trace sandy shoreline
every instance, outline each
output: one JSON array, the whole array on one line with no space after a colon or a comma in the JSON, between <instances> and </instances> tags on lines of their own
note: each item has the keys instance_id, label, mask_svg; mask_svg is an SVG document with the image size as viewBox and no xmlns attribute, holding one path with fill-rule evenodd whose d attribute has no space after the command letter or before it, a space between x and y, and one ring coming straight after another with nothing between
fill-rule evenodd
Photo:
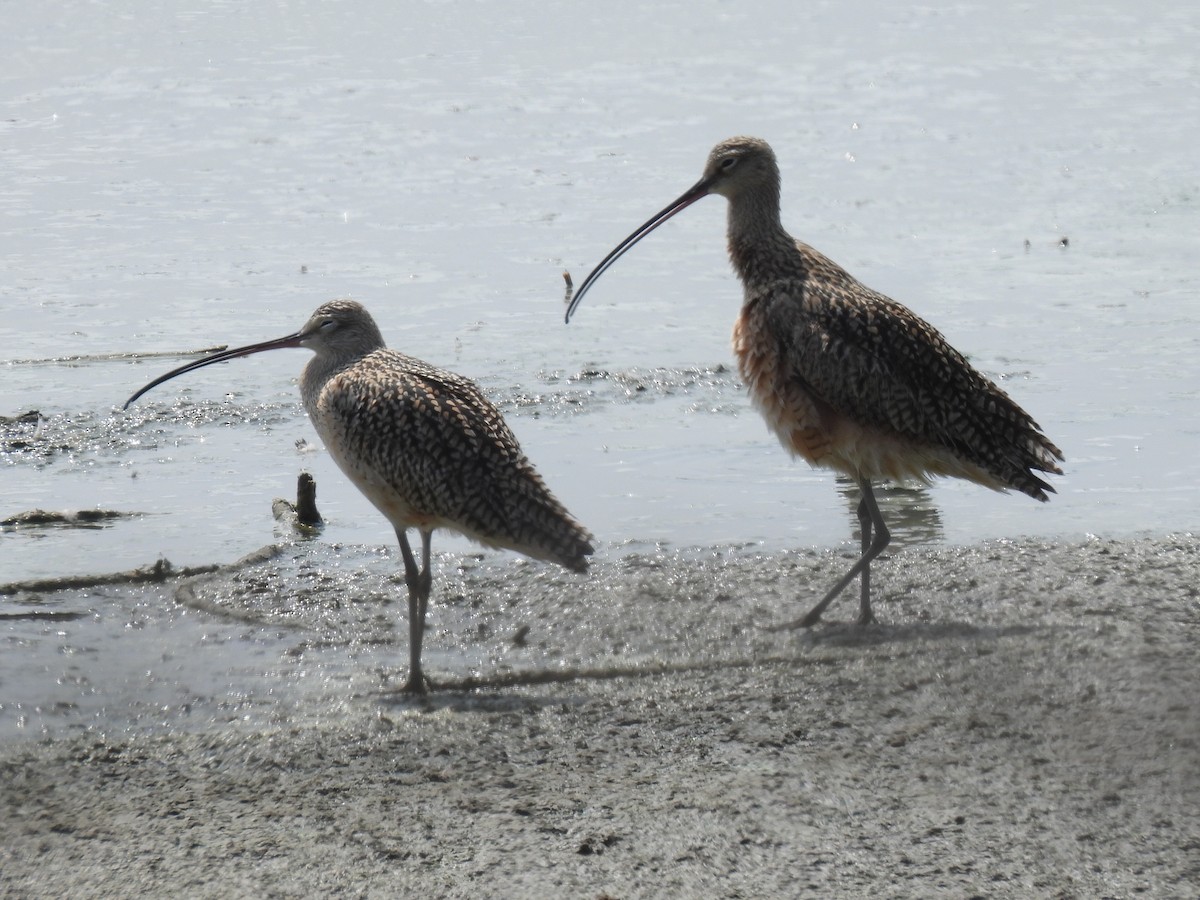
<instances>
[{"instance_id":1,"label":"sandy shoreline","mask_svg":"<svg viewBox=\"0 0 1200 900\"><path fill-rule=\"evenodd\" d=\"M877 567L880 625L863 632L849 625L856 604L843 598L814 632L770 633L754 626L802 612L808 583L823 583L844 561L831 553L705 560L622 560L602 563L590 579L566 582L537 567L515 568L499 583L466 577L456 601L468 610L479 597L521 596L498 612L529 624L542 658L588 671L536 684L553 663L494 671L510 684L470 691L444 690L422 705L395 698L367 671L341 704L297 724L102 739L93 736L0 744L0 893L7 897L116 896L259 897L317 896L578 897L946 896L1185 897L1200 884L1200 707L1196 692L1196 647L1200 632L1200 541L1179 536L1155 540L1069 544L1006 541L962 549L904 549Z\"/></svg>"}]
</instances>

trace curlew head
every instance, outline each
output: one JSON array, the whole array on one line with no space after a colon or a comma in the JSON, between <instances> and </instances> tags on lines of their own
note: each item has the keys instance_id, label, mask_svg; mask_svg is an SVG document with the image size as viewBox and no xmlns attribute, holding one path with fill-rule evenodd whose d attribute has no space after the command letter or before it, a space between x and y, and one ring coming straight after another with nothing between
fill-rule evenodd
<instances>
[{"instance_id":1,"label":"curlew head","mask_svg":"<svg viewBox=\"0 0 1200 900\"><path fill-rule=\"evenodd\" d=\"M701 179L698 184L707 184L707 193L716 193L732 200L746 191L760 190L772 186L778 191L780 177L777 161L773 150L767 142L759 138L740 136L725 140L716 145L710 153Z\"/></svg>"},{"instance_id":2,"label":"curlew head","mask_svg":"<svg viewBox=\"0 0 1200 900\"><path fill-rule=\"evenodd\" d=\"M719 194L734 202L739 196L752 195L774 197L774 215L778 215L780 177L775 154L767 142L759 138L740 136L727 139L717 144L710 153L700 180L670 204L646 222L611 251L585 279L571 300L565 318L568 323L588 289L608 268L637 242L682 210L709 194Z\"/></svg>"},{"instance_id":3,"label":"curlew head","mask_svg":"<svg viewBox=\"0 0 1200 900\"><path fill-rule=\"evenodd\" d=\"M298 332L284 337L238 348L224 350L177 368L155 379L141 388L126 401L124 409L154 387L177 376L215 363L270 350L298 347L311 349L320 357L327 357L336 360L351 360L386 346L375 321L360 303L347 299L337 299L321 305Z\"/></svg>"}]
</instances>

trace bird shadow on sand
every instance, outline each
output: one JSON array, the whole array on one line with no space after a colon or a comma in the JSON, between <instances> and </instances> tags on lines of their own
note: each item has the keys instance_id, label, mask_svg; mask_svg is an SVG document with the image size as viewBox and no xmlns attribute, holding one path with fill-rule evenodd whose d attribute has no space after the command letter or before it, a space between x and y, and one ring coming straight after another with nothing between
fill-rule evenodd
<instances>
[{"instance_id":1,"label":"bird shadow on sand","mask_svg":"<svg viewBox=\"0 0 1200 900\"><path fill-rule=\"evenodd\" d=\"M976 624L961 621L873 624L865 627L854 623L833 623L808 629L804 641L806 646L867 647L918 641L963 640L992 641L1007 637L1025 635L1040 630L1045 626L1030 624L1017 624L997 626ZM803 629L782 629L768 624L760 627L783 635Z\"/></svg>"},{"instance_id":2,"label":"bird shadow on sand","mask_svg":"<svg viewBox=\"0 0 1200 900\"><path fill-rule=\"evenodd\" d=\"M649 660L633 664L515 671L436 680L429 693L418 695L397 690L376 692L372 694L381 705L397 711L505 712L586 703L586 697L579 695L540 695L517 689L556 684L577 684L581 682L647 678L706 672L718 673L770 666L789 668L835 667L845 665L844 656L810 655L803 651L821 647L860 648L945 640L991 642L1007 637L1026 635L1041 629L1035 625L982 626L961 622L859 626L855 624L835 624L806 634L803 644L792 652L760 653L739 657L666 662Z\"/></svg>"},{"instance_id":3,"label":"bird shadow on sand","mask_svg":"<svg viewBox=\"0 0 1200 900\"><path fill-rule=\"evenodd\" d=\"M587 698L560 695L538 696L522 691L503 691L533 686L654 677L697 672L718 672L787 662L821 664L825 661L777 657L758 657L672 662L647 661L637 664L515 671L456 679L438 680L428 694L416 695L397 690L376 693L380 703L398 710L436 711L446 709L489 712L523 710L536 707L583 704Z\"/></svg>"}]
</instances>

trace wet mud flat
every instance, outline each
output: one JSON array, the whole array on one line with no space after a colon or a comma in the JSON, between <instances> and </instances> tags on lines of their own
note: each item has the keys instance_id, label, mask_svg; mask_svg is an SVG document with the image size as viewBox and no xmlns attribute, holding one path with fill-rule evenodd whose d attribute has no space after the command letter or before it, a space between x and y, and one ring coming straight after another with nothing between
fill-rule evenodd
<instances>
[{"instance_id":1,"label":"wet mud flat","mask_svg":"<svg viewBox=\"0 0 1200 900\"><path fill-rule=\"evenodd\" d=\"M1200 883L1200 708L1195 689L1200 616L1200 541L1183 536L1128 542L997 542L960 549L904 549L877 565L878 627L853 627L855 601L843 598L816 630L776 633L757 626L796 617L848 561L836 553L654 552L604 561L584 580L523 563L468 565L440 573L430 643L469 648L462 667L430 666L442 689L423 702L399 697L374 670L340 686L345 698L268 727L231 724L198 730L80 736L0 745L0 892L13 898L81 895L222 897L311 896L585 897L932 896L1183 897ZM211 615L282 616L336 640L314 585L302 610L266 558L228 579L204 575L189 588ZM380 624L376 639L394 650L396 682L402 673L402 641ZM277 599L239 602L243 591Z\"/></svg>"}]
</instances>

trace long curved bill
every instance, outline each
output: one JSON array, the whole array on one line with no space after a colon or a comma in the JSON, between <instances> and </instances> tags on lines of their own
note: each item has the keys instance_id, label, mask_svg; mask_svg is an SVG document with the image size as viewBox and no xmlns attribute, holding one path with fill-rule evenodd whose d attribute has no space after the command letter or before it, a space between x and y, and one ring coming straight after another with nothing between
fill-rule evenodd
<instances>
[{"instance_id":1,"label":"long curved bill","mask_svg":"<svg viewBox=\"0 0 1200 900\"><path fill-rule=\"evenodd\" d=\"M133 402L155 387L175 377L209 365L260 352L277 349L300 347L305 336L301 331L288 336L242 347L224 350L174 369L158 377L141 388L126 401L123 408L127 409Z\"/></svg>"},{"instance_id":2,"label":"long curved bill","mask_svg":"<svg viewBox=\"0 0 1200 900\"><path fill-rule=\"evenodd\" d=\"M585 279L571 300L565 315L565 322L569 324L572 316L581 302L584 295L601 275L628 250L644 237L672 217L708 194L713 178L705 177L665 208L651 218L625 239L602 260Z\"/></svg>"}]
</instances>

